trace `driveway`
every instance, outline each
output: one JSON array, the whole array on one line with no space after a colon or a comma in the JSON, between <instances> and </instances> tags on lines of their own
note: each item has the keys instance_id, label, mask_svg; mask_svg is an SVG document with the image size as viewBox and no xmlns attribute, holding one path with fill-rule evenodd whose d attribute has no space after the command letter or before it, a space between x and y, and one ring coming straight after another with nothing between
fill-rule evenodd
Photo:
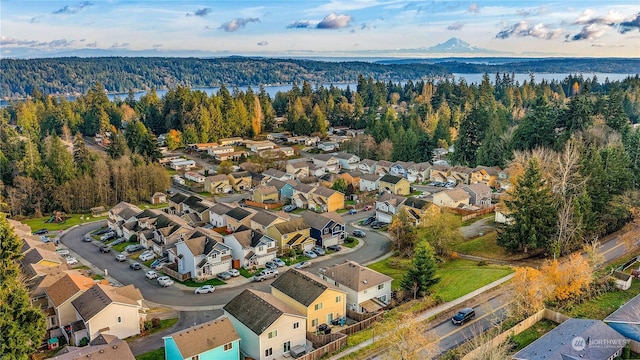
<instances>
[{"instance_id":1,"label":"driveway","mask_svg":"<svg viewBox=\"0 0 640 360\"><path fill-rule=\"evenodd\" d=\"M488 217L478 220L467 226L460 227L460 231L465 238L469 239L477 236L481 236L495 230L496 226L490 222L494 220L493 217Z\"/></svg>"}]
</instances>

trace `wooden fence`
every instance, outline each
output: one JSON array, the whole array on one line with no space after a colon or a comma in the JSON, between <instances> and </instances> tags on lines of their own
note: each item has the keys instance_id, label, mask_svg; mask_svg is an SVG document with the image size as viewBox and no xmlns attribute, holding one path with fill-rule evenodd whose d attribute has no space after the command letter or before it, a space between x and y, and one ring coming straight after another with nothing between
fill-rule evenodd
<instances>
[{"instance_id":1,"label":"wooden fence","mask_svg":"<svg viewBox=\"0 0 640 360\"><path fill-rule=\"evenodd\" d=\"M160 269L162 272L171 277L178 280L179 281L185 281L191 278L191 273L188 273L182 274L167 265Z\"/></svg>"},{"instance_id":2,"label":"wooden fence","mask_svg":"<svg viewBox=\"0 0 640 360\"><path fill-rule=\"evenodd\" d=\"M249 200L245 200L246 205L263 209L274 209L280 207L281 207L285 204L279 203L267 203L257 202Z\"/></svg>"},{"instance_id":3,"label":"wooden fence","mask_svg":"<svg viewBox=\"0 0 640 360\"><path fill-rule=\"evenodd\" d=\"M455 213L460 215L465 216L473 215L473 217L481 216L489 213L494 212L496 206L492 204L492 206L476 210L463 209L455 208L446 209L448 210Z\"/></svg>"},{"instance_id":4,"label":"wooden fence","mask_svg":"<svg viewBox=\"0 0 640 360\"><path fill-rule=\"evenodd\" d=\"M347 346L347 335L338 332L326 335L318 335L310 333L307 333L307 338L313 342L310 337L328 337L331 341L320 347L298 358L300 360L316 360L320 359L327 354L336 353L341 349Z\"/></svg>"},{"instance_id":5,"label":"wooden fence","mask_svg":"<svg viewBox=\"0 0 640 360\"><path fill-rule=\"evenodd\" d=\"M368 328L374 323L382 319L384 315L384 312L379 312L352 325L343 328L338 331L347 335L351 335L358 332ZM348 317L353 318L349 313L348 309L347 314Z\"/></svg>"}]
</instances>

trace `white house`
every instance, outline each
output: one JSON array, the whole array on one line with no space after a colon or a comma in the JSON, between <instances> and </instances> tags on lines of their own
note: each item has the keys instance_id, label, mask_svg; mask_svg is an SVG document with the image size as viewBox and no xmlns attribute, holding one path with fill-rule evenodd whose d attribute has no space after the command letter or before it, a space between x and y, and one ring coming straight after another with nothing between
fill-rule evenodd
<instances>
[{"instance_id":1,"label":"white house","mask_svg":"<svg viewBox=\"0 0 640 360\"><path fill-rule=\"evenodd\" d=\"M340 164L337 158L330 154L318 154L313 157L313 164L319 167L325 168L329 172L337 173L340 169Z\"/></svg>"},{"instance_id":2,"label":"white house","mask_svg":"<svg viewBox=\"0 0 640 360\"><path fill-rule=\"evenodd\" d=\"M256 141L251 144L249 148L253 153L257 153L264 150L269 150L274 149L278 146L276 144L270 141Z\"/></svg>"},{"instance_id":3,"label":"white house","mask_svg":"<svg viewBox=\"0 0 640 360\"><path fill-rule=\"evenodd\" d=\"M235 150L233 146L220 146L216 147L208 148L207 153L212 157L216 157L214 156L218 155L235 152Z\"/></svg>"},{"instance_id":4,"label":"white house","mask_svg":"<svg viewBox=\"0 0 640 360\"><path fill-rule=\"evenodd\" d=\"M349 171L358 169L359 161L360 163L360 158L356 155L344 152L340 152L335 155L339 163L341 168L344 169L349 170Z\"/></svg>"},{"instance_id":5,"label":"white house","mask_svg":"<svg viewBox=\"0 0 640 360\"><path fill-rule=\"evenodd\" d=\"M338 149L338 144L334 142L320 142L317 144L317 148L323 151L334 151Z\"/></svg>"},{"instance_id":6,"label":"white house","mask_svg":"<svg viewBox=\"0 0 640 360\"><path fill-rule=\"evenodd\" d=\"M379 189L379 181L381 177L380 175L366 173L363 175L361 175L360 180L360 190L363 191L374 191Z\"/></svg>"},{"instance_id":7,"label":"white house","mask_svg":"<svg viewBox=\"0 0 640 360\"><path fill-rule=\"evenodd\" d=\"M224 215L233 209L233 208L223 203L216 203L215 205L209 208L210 216L209 222L215 227L227 227L227 217Z\"/></svg>"},{"instance_id":8,"label":"white house","mask_svg":"<svg viewBox=\"0 0 640 360\"><path fill-rule=\"evenodd\" d=\"M243 268L260 267L264 267L266 262L275 259L277 252L277 245L275 240L253 229L240 231L224 236L224 243L232 249L233 261L239 263Z\"/></svg>"},{"instance_id":9,"label":"white house","mask_svg":"<svg viewBox=\"0 0 640 360\"><path fill-rule=\"evenodd\" d=\"M230 247L222 242L223 240L221 235L202 228L197 228L192 233L185 236L183 240L177 242L174 250L176 256L172 259L172 251L170 251L169 261L177 261L177 266L178 272L182 274L190 273L192 279L207 279L215 277L217 274L232 269L232 251Z\"/></svg>"},{"instance_id":10,"label":"white house","mask_svg":"<svg viewBox=\"0 0 640 360\"><path fill-rule=\"evenodd\" d=\"M180 158L172 160L169 163L169 167L174 170L187 170L196 167L196 162L193 160L188 160Z\"/></svg>"},{"instance_id":11,"label":"white house","mask_svg":"<svg viewBox=\"0 0 640 360\"><path fill-rule=\"evenodd\" d=\"M362 159L358 165L358 169L362 172L366 174L375 174L376 166L377 162L375 160L367 159Z\"/></svg>"},{"instance_id":12,"label":"white house","mask_svg":"<svg viewBox=\"0 0 640 360\"><path fill-rule=\"evenodd\" d=\"M387 306L391 299L391 286L392 278L352 261L346 261L346 262L329 267L320 273L320 278L346 292L347 309L361 313L378 311Z\"/></svg>"},{"instance_id":13,"label":"white house","mask_svg":"<svg viewBox=\"0 0 640 360\"><path fill-rule=\"evenodd\" d=\"M204 175L194 172L189 171L184 174L184 177L188 180L198 183L204 184L206 178Z\"/></svg>"},{"instance_id":14,"label":"white house","mask_svg":"<svg viewBox=\"0 0 640 360\"><path fill-rule=\"evenodd\" d=\"M398 213L407 198L403 196L397 195L390 192L385 191L379 197L376 201L375 212L376 210L376 221L382 222L390 224L394 215Z\"/></svg>"}]
</instances>

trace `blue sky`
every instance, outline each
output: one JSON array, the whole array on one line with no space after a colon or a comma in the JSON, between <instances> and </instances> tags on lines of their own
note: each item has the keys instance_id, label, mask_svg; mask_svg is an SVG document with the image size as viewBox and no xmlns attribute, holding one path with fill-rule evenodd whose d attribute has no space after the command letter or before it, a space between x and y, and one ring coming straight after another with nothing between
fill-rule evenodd
<instances>
[{"instance_id":1,"label":"blue sky","mask_svg":"<svg viewBox=\"0 0 640 360\"><path fill-rule=\"evenodd\" d=\"M355 0L305 1L301 0L255 1L119 1L115 0L63 1L26 1L2 0L0 4L0 53L1 57L40 56L74 50L136 51L171 56L176 54L200 56L204 54L277 56L419 57L428 55L423 50L456 37L478 48L492 50L486 54L506 56L549 56L640 57L640 2L636 1L445 1ZM427 56L443 56L464 54L440 53Z\"/></svg>"}]
</instances>

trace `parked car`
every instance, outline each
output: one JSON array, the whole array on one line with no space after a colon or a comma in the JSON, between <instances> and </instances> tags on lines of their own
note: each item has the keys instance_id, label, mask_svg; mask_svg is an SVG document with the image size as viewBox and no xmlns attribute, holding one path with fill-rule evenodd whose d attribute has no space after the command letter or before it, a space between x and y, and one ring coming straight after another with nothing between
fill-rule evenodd
<instances>
[{"instance_id":1,"label":"parked car","mask_svg":"<svg viewBox=\"0 0 640 360\"><path fill-rule=\"evenodd\" d=\"M274 269L264 269L259 273L254 276L254 281L262 281L273 278L277 277L279 273L278 270Z\"/></svg>"},{"instance_id":2,"label":"parked car","mask_svg":"<svg viewBox=\"0 0 640 360\"><path fill-rule=\"evenodd\" d=\"M326 248L332 251L338 252L341 249L339 245L331 245Z\"/></svg>"},{"instance_id":3,"label":"parked car","mask_svg":"<svg viewBox=\"0 0 640 360\"><path fill-rule=\"evenodd\" d=\"M295 265L294 266L295 269L303 269L311 266L312 264L312 263L308 261L303 261L305 262L301 262Z\"/></svg>"},{"instance_id":4,"label":"parked car","mask_svg":"<svg viewBox=\"0 0 640 360\"><path fill-rule=\"evenodd\" d=\"M358 212L357 210L352 208L353 209L349 209L348 213L351 214L357 214Z\"/></svg>"},{"instance_id":5,"label":"parked car","mask_svg":"<svg viewBox=\"0 0 640 360\"><path fill-rule=\"evenodd\" d=\"M40 236L40 240L45 243L51 242L51 238L47 236Z\"/></svg>"},{"instance_id":6,"label":"parked car","mask_svg":"<svg viewBox=\"0 0 640 360\"><path fill-rule=\"evenodd\" d=\"M331 332L331 328L325 323L318 325L318 331L324 334L330 334Z\"/></svg>"},{"instance_id":7,"label":"parked car","mask_svg":"<svg viewBox=\"0 0 640 360\"><path fill-rule=\"evenodd\" d=\"M369 217L364 220L363 220L362 224L366 226L366 225L370 225L371 223L375 221L375 216L370 216L372 217Z\"/></svg>"},{"instance_id":8,"label":"parked car","mask_svg":"<svg viewBox=\"0 0 640 360\"><path fill-rule=\"evenodd\" d=\"M166 287L170 286L174 284L174 281L170 278L167 276L162 276L157 278L158 284L161 286Z\"/></svg>"},{"instance_id":9,"label":"parked car","mask_svg":"<svg viewBox=\"0 0 640 360\"><path fill-rule=\"evenodd\" d=\"M147 261L154 259L156 256L156 254L152 251L145 251L144 253L139 256L139 260L144 262Z\"/></svg>"},{"instance_id":10,"label":"parked car","mask_svg":"<svg viewBox=\"0 0 640 360\"><path fill-rule=\"evenodd\" d=\"M455 325L463 325L464 323L469 321L475 317L475 311L471 308L464 308L452 317L452 323Z\"/></svg>"},{"instance_id":11,"label":"parked car","mask_svg":"<svg viewBox=\"0 0 640 360\"><path fill-rule=\"evenodd\" d=\"M231 278L232 277L230 273L226 272L222 272L218 274L217 273L217 277L222 280L227 280Z\"/></svg>"},{"instance_id":12,"label":"parked car","mask_svg":"<svg viewBox=\"0 0 640 360\"><path fill-rule=\"evenodd\" d=\"M317 246L311 249L315 253L319 256L324 256L326 254L325 250L321 247L319 246Z\"/></svg>"},{"instance_id":13,"label":"parked car","mask_svg":"<svg viewBox=\"0 0 640 360\"><path fill-rule=\"evenodd\" d=\"M215 289L215 287L211 285L205 285L195 289L194 293L197 294L202 294L213 293Z\"/></svg>"},{"instance_id":14,"label":"parked car","mask_svg":"<svg viewBox=\"0 0 640 360\"><path fill-rule=\"evenodd\" d=\"M69 255L70 253L68 249L57 249L56 251L59 255L64 257Z\"/></svg>"},{"instance_id":15,"label":"parked car","mask_svg":"<svg viewBox=\"0 0 640 360\"><path fill-rule=\"evenodd\" d=\"M73 265L78 264L78 260L74 257L69 256L65 258L68 265Z\"/></svg>"},{"instance_id":16,"label":"parked car","mask_svg":"<svg viewBox=\"0 0 640 360\"><path fill-rule=\"evenodd\" d=\"M274 262L278 267L284 267L286 265L284 261L279 258L274 258L274 259L270 261Z\"/></svg>"},{"instance_id":17,"label":"parked car","mask_svg":"<svg viewBox=\"0 0 640 360\"><path fill-rule=\"evenodd\" d=\"M314 252L311 250L305 250L304 252L303 250L303 255L309 258L314 259L312 258L317 258L318 255Z\"/></svg>"},{"instance_id":18,"label":"parked car","mask_svg":"<svg viewBox=\"0 0 640 360\"><path fill-rule=\"evenodd\" d=\"M150 270L145 273L146 278L152 280L157 278L158 276L157 272L153 270Z\"/></svg>"},{"instance_id":19,"label":"parked car","mask_svg":"<svg viewBox=\"0 0 640 360\"><path fill-rule=\"evenodd\" d=\"M105 234L100 237L100 241L104 242L105 241L115 238L116 236L115 232L110 232Z\"/></svg>"},{"instance_id":20,"label":"parked car","mask_svg":"<svg viewBox=\"0 0 640 360\"><path fill-rule=\"evenodd\" d=\"M376 229L381 229L379 228L383 227L384 223L378 221L374 221L370 224L371 228Z\"/></svg>"},{"instance_id":21,"label":"parked car","mask_svg":"<svg viewBox=\"0 0 640 360\"><path fill-rule=\"evenodd\" d=\"M102 235L112 231L110 228L106 227L98 230L93 234L96 235Z\"/></svg>"},{"instance_id":22,"label":"parked car","mask_svg":"<svg viewBox=\"0 0 640 360\"><path fill-rule=\"evenodd\" d=\"M233 277L238 277L240 274L239 270L235 269L233 269L226 271Z\"/></svg>"},{"instance_id":23,"label":"parked car","mask_svg":"<svg viewBox=\"0 0 640 360\"><path fill-rule=\"evenodd\" d=\"M33 232L34 235L43 235L47 233L48 233L48 229L42 228L44 229L35 230L37 231Z\"/></svg>"},{"instance_id":24,"label":"parked car","mask_svg":"<svg viewBox=\"0 0 640 360\"><path fill-rule=\"evenodd\" d=\"M271 261L267 261L265 264L265 268L270 269L276 269L278 266L275 262Z\"/></svg>"},{"instance_id":25,"label":"parked car","mask_svg":"<svg viewBox=\"0 0 640 360\"><path fill-rule=\"evenodd\" d=\"M142 268L142 267L140 263L135 262L130 264L130 268L133 270L141 270Z\"/></svg>"},{"instance_id":26,"label":"parked car","mask_svg":"<svg viewBox=\"0 0 640 360\"><path fill-rule=\"evenodd\" d=\"M115 256L115 259L120 262L122 262L126 261L127 258L126 255L122 254L119 254Z\"/></svg>"},{"instance_id":27,"label":"parked car","mask_svg":"<svg viewBox=\"0 0 640 360\"><path fill-rule=\"evenodd\" d=\"M168 259L167 257L163 257L153 261L150 266L153 269L157 269L167 264L168 264Z\"/></svg>"},{"instance_id":28,"label":"parked car","mask_svg":"<svg viewBox=\"0 0 640 360\"><path fill-rule=\"evenodd\" d=\"M102 245L101 247L100 245L99 251L103 253L109 253L111 251L111 247L107 245Z\"/></svg>"},{"instance_id":29,"label":"parked car","mask_svg":"<svg viewBox=\"0 0 640 360\"><path fill-rule=\"evenodd\" d=\"M362 238L366 237L366 233L363 231L358 229L354 229L356 230L353 230L352 235L358 237Z\"/></svg>"},{"instance_id":30,"label":"parked car","mask_svg":"<svg viewBox=\"0 0 640 360\"><path fill-rule=\"evenodd\" d=\"M125 239L122 237L120 237L109 244L110 246L114 246L125 242Z\"/></svg>"},{"instance_id":31,"label":"parked car","mask_svg":"<svg viewBox=\"0 0 640 360\"><path fill-rule=\"evenodd\" d=\"M142 250L143 248L141 245L137 244L134 244L126 246L124 250L129 253L133 253Z\"/></svg>"},{"instance_id":32,"label":"parked car","mask_svg":"<svg viewBox=\"0 0 640 360\"><path fill-rule=\"evenodd\" d=\"M368 211L372 210L372 206L370 205L368 205L363 208L364 211Z\"/></svg>"},{"instance_id":33,"label":"parked car","mask_svg":"<svg viewBox=\"0 0 640 360\"><path fill-rule=\"evenodd\" d=\"M89 236L84 236L83 239L84 242L91 242L93 239Z\"/></svg>"},{"instance_id":34,"label":"parked car","mask_svg":"<svg viewBox=\"0 0 640 360\"><path fill-rule=\"evenodd\" d=\"M290 204L291 205L286 205L281 209L286 212L290 212L296 209L297 207L296 205Z\"/></svg>"}]
</instances>

